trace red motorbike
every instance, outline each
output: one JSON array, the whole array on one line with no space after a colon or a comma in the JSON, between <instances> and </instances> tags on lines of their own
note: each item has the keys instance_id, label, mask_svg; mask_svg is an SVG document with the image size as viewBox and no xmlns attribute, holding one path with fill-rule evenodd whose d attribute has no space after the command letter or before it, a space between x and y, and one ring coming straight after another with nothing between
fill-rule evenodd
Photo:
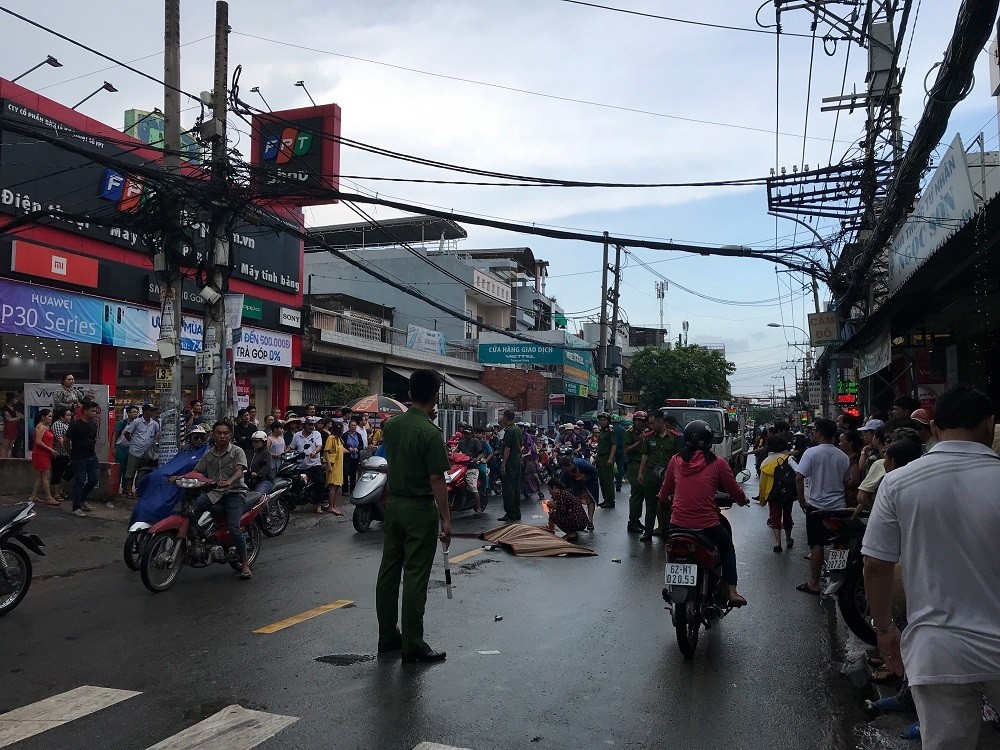
<instances>
[{"instance_id":1,"label":"red motorbike","mask_svg":"<svg viewBox=\"0 0 1000 750\"><path fill-rule=\"evenodd\" d=\"M478 465L466 454L456 451L450 455L451 466L445 476L448 492L448 499L449 507L452 513L475 509L475 496L467 489L467 474L471 471L476 472L477 482L477 487L480 497L480 508L484 510L489 500L489 493L484 491L485 486Z\"/></svg>"},{"instance_id":2,"label":"red motorbike","mask_svg":"<svg viewBox=\"0 0 1000 750\"><path fill-rule=\"evenodd\" d=\"M228 563L236 570L241 570L242 566L226 523L224 510L219 502L195 519L194 502L202 492L212 488L216 484L199 473L191 472L176 479L177 485L185 490L185 496L181 503L181 510L160 521L148 530L149 535L141 554L140 569L143 584L154 593L166 591L176 581L183 563L197 568L206 567L212 563ZM260 524L255 522L267 507L268 497L258 492L249 492L246 496L240 525L245 536L249 563L253 563L258 555L261 538Z\"/></svg>"}]
</instances>

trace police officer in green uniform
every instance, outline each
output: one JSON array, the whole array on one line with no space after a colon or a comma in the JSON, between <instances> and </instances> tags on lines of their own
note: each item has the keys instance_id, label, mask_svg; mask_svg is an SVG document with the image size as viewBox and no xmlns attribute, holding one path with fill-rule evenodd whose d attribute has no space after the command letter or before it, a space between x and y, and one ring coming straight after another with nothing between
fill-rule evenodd
<instances>
[{"instance_id":1,"label":"police officer in green uniform","mask_svg":"<svg viewBox=\"0 0 1000 750\"><path fill-rule=\"evenodd\" d=\"M624 451L627 463L627 469L626 473L630 488L629 503L629 519L627 527L627 531L631 533L638 533L644 531L645 527L641 520L643 512L644 498L643 484L639 480L639 470L642 458L642 451L646 436L651 433L647 430L648 424L648 418L645 411L636 411L633 415L633 424L624 434Z\"/></svg>"},{"instance_id":2,"label":"police officer in green uniform","mask_svg":"<svg viewBox=\"0 0 1000 750\"><path fill-rule=\"evenodd\" d=\"M501 444L500 468L502 493L505 514L497 520L512 522L521 520L520 496L522 473L522 461L523 435L521 430L515 423L515 411L506 409L501 418L500 423L504 430L504 434Z\"/></svg>"},{"instance_id":3,"label":"police officer in green uniform","mask_svg":"<svg viewBox=\"0 0 1000 750\"><path fill-rule=\"evenodd\" d=\"M661 531L665 534L669 523L669 507L665 505L658 509L658 494L666 468L671 458L683 448L683 443L680 437L669 430L662 411L656 410L651 413L651 433L644 441L638 475L638 481L642 483L646 509L643 533L639 541L651 541L655 520L659 519Z\"/></svg>"},{"instance_id":4,"label":"police officer in green uniform","mask_svg":"<svg viewBox=\"0 0 1000 750\"><path fill-rule=\"evenodd\" d=\"M450 466L442 434L431 420L436 405L441 383L440 376L432 370L417 370L411 375L409 393L413 405L408 411L387 421L382 429L388 467L388 499L384 514L384 548L376 589L376 606L379 629L378 653L386 653L401 650L404 663L444 661L446 653L435 651L423 640L423 623L428 583L438 539L447 547L451 536L450 514L444 477ZM402 576L402 595L401 628L397 627L399 591Z\"/></svg>"},{"instance_id":5,"label":"police officer in green uniform","mask_svg":"<svg viewBox=\"0 0 1000 750\"><path fill-rule=\"evenodd\" d=\"M596 467L599 473L599 479L602 501L597 507L608 509L615 507L615 476L614 455L616 451L616 436L611 427L610 414L601 412L598 416L598 439L596 457Z\"/></svg>"}]
</instances>

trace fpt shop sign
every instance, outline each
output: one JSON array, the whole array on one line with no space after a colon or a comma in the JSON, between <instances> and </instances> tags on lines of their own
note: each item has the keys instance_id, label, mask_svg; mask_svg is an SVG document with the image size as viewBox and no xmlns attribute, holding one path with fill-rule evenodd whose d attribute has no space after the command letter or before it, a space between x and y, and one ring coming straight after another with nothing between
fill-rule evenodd
<instances>
[{"instance_id":1,"label":"fpt shop sign","mask_svg":"<svg viewBox=\"0 0 1000 750\"><path fill-rule=\"evenodd\" d=\"M290 335L253 328L243 327L240 341L234 346L234 356L236 361L264 365L287 367L292 367L292 339Z\"/></svg>"}]
</instances>

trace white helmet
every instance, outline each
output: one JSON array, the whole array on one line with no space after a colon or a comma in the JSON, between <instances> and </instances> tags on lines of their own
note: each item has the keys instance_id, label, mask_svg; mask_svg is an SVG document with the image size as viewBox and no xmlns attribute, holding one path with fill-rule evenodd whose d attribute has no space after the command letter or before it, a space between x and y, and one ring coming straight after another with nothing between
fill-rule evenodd
<instances>
[{"instance_id":1,"label":"white helmet","mask_svg":"<svg viewBox=\"0 0 1000 750\"><path fill-rule=\"evenodd\" d=\"M259 440L266 441L268 437L267 433L261 430L258 430L251 435L251 440Z\"/></svg>"}]
</instances>

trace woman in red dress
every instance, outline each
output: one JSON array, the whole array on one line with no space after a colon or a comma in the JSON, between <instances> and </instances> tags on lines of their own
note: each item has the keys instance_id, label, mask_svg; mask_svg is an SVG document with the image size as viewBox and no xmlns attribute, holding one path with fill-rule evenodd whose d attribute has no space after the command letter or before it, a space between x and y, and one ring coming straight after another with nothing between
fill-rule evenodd
<instances>
[{"instance_id":1,"label":"woman in red dress","mask_svg":"<svg viewBox=\"0 0 1000 750\"><path fill-rule=\"evenodd\" d=\"M54 435L51 429L53 415L51 409L40 409L36 417L36 426L34 432L34 441L32 451L32 464L38 475L29 500L51 506L60 506L60 501L54 498L51 492L51 477L52 459L56 452L53 447ZM39 486L44 491L45 497L44 501L38 497Z\"/></svg>"}]
</instances>

